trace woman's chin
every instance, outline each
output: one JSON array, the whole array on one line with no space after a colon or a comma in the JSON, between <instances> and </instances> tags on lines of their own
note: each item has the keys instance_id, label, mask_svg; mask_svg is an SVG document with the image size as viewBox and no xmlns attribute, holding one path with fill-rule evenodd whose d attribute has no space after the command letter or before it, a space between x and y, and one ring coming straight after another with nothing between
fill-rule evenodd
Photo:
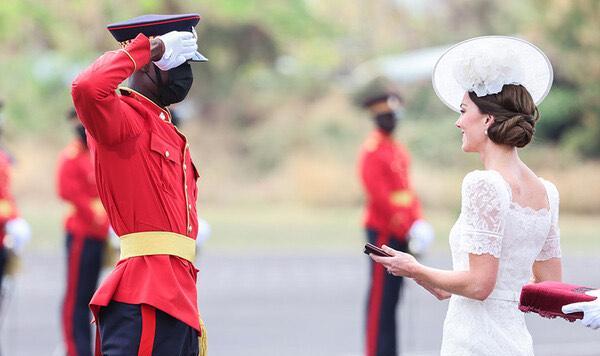
<instances>
[{"instance_id":1,"label":"woman's chin","mask_svg":"<svg viewBox=\"0 0 600 356\"><path fill-rule=\"evenodd\" d=\"M463 151L463 152L467 153L472 152L476 151L475 150L467 144L465 143L463 143L462 147L461 147Z\"/></svg>"}]
</instances>

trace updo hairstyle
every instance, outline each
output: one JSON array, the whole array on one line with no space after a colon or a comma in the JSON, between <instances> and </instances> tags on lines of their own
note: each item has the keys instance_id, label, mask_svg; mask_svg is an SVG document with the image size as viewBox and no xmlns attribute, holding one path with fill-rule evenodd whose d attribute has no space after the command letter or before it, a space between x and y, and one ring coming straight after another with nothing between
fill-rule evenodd
<instances>
[{"instance_id":1,"label":"updo hairstyle","mask_svg":"<svg viewBox=\"0 0 600 356\"><path fill-rule=\"evenodd\" d=\"M532 141L535 130L535 125L540 117L538 109L526 88L520 85L510 84L503 86L501 92L480 97L473 92L469 92L469 97L476 105L482 114L488 114L494 117L494 121L487 130L488 137L496 144L507 145L522 148Z\"/></svg>"}]
</instances>

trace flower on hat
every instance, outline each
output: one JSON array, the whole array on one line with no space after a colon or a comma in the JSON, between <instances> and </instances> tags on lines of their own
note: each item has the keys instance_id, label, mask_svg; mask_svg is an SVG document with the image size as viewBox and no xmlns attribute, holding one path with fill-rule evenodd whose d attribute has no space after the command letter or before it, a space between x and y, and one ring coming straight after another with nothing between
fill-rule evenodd
<instances>
[{"instance_id":1,"label":"flower on hat","mask_svg":"<svg viewBox=\"0 0 600 356\"><path fill-rule=\"evenodd\" d=\"M511 84L521 84L523 75L520 63L517 56L511 50L486 49L481 48L477 49L472 49L467 53L465 52L455 64L453 70L454 78L465 91L474 92L479 97L487 95L499 93L504 85Z\"/></svg>"}]
</instances>

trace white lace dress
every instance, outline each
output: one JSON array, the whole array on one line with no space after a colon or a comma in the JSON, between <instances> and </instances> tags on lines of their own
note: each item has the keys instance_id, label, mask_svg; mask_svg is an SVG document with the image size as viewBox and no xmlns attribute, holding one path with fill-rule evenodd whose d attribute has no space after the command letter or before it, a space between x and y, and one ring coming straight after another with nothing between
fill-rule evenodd
<instances>
[{"instance_id":1,"label":"white lace dress","mask_svg":"<svg viewBox=\"0 0 600 356\"><path fill-rule=\"evenodd\" d=\"M556 187L550 182L542 180L545 186L549 203L549 209L534 210L530 208L520 206L512 202L510 186L497 171L471 171L464 179L462 187L462 202L461 213L450 233L450 243L454 270L468 270L469 266L468 254L489 254L499 258L499 267L495 289L486 300L480 301L456 295L451 296L444 326L441 356L488 355L501 356L526 355L533 355L532 340L526 326L523 313L518 310L518 301L521 288L530 279L532 264L537 260L544 260L561 256L559 240L558 215L559 197Z\"/></svg>"}]
</instances>

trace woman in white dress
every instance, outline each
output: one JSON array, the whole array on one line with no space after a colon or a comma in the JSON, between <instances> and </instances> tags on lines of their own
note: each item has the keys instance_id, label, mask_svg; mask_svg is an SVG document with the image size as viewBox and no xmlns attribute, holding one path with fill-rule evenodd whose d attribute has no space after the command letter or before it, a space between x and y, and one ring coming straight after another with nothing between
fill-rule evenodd
<instances>
[{"instance_id":1,"label":"woman in white dress","mask_svg":"<svg viewBox=\"0 0 600 356\"><path fill-rule=\"evenodd\" d=\"M467 173L462 184L462 203L460 216L450 232L450 244L453 262L453 271L432 268L421 264L410 255L383 246L384 250L394 257L371 256L375 261L383 264L392 275L410 277L440 299L450 298L449 308L445 319L441 355L533 355L533 344L522 313L518 309L519 292L524 284L551 280L560 281L562 272L558 222L559 196L556 187L550 182L538 177L519 157L517 148L523 147L531 141L539 115L537 105L548 93L552 80L552 69L546 56L536 47L525 41L510 37L488 36L464 41L453 47L441 57L434 70L433 81L436 92L445 104L461 113L455 125L462 132L462 151L478 153L485 169Z\"/></svg>"}]
</instances>

